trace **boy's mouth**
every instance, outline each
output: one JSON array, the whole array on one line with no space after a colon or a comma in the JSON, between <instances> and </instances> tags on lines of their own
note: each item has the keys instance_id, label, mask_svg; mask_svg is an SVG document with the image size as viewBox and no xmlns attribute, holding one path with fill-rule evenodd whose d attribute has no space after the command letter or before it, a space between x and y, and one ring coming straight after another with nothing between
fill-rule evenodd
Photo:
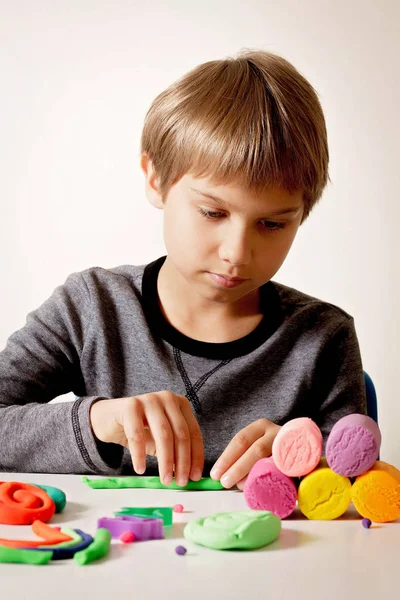
<instances>
[{"instance_id":1,"label":"boy's mouth","mask_svg":"<svg viewBox=\"0 0 400 600\"><path fill-rule=\"evenodd\" d=\"M228 288L232 288L237 286L241 284L241 283L245 281L246 280L241 278L235 277L230 277L223 275L215 273L210 272L209 274L214 282L215 283L220 286Z\"/></svg>"}]
</instances>

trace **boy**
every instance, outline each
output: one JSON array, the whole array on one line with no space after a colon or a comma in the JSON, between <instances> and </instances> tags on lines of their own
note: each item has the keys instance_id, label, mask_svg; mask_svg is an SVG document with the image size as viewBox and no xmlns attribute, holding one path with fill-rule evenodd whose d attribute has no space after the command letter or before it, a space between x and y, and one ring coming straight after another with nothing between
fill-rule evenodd
<instances>
[{"instance_id":1,"label":"boy","mask_svg":"<svg viewBox=\"0 0 400 600\"><path fill-rule=\"evenodd\" d=\"M290 63L275 55L263 51L242 53L238 58L205 63L194 69L156 98L147 114L143 132L141 162L149 201L164 212L164 236L168 254L146 266L123 266L108 270L96 268L71 275L38 310L29 315L25 327L11 336L0 358L0 471L75 472L109 475L139 473L151 472L158 468L162 482L169 484L174 476L180 486L210 473L226 487L242 486L253 464L261 457L270 455L272 443L281 425L294 417L309 416L320 426L325 440L335 421L349 413L366 411L362 364L352 318L341 309L270 280L285 260L299 227L322 194L328 179L328 149L324 116L315 91ZM74 403L47 404L52 398L72 390L78 398Z\"/></svg>"}]
</instances>

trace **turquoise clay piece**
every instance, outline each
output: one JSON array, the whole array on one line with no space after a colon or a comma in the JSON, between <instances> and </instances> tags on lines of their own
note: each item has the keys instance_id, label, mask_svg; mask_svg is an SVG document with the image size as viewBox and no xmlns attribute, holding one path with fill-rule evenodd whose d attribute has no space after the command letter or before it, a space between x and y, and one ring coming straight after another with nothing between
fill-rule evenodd
<instances>
[{"instance_id":1,"label":"turquoise clay piece","mask_svg":"<svg viewBox=\"0 0 400 600\"><path fill-rule=\"evenodd\" d=\"M279 537L281 530L281 520L275 515L268 511L255 511L249 510L218 513L195 520L190 521L184 528L184 537L200 545L219 550L241 549L248 550L259 548L272 542Z\"/></svg>"},{"instance_id":2,"label":"turquoise clay piece","mask_svg":"<svg viewBox=\"0 0 400 600\"><path fill-rule=\"evenodd\" d=\"M58 488L52 487L53 486L40 485L31 483L30 485L40 488L43 490L51 497L55 504L56 509L56 513L59 513L63 511L66 505L66 496L64 492Z\"/></svg>"}]
</instances>

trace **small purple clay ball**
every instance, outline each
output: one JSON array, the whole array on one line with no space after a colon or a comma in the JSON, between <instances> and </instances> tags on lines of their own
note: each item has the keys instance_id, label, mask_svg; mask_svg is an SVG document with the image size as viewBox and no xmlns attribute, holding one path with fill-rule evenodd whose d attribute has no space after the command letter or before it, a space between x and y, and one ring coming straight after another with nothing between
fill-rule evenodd
<instances>
[{"instance_id":1,"label":"small purple clay ball","mask_svg":"<svg viewBox=\"0 0 400 600\"><path fill-rule=\"evenodd\" d=\"M185 547L181 546L177 546L175 549L175 551L178 555L182 555L186 554L187 551Z\"/></svg>"},{"instance_id":2,"label":"small purple clay ball","mask_svg":"<svg viewBox=\"0 0 400 600\"><path fill-rule=\"evenodd\" d=\"M371 520L367 518L363 518L362 520L362 524L364 528L368 528L368 529L370 528L372 523L371 524Z\"/></svg>"}]
</instances>

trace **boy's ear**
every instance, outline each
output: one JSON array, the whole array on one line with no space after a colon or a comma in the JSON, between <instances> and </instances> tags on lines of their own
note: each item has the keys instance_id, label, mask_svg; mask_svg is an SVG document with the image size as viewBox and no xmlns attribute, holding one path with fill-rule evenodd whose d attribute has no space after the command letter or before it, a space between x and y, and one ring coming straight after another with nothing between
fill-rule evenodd
<instances>
[{"instance_id":1,"label":"boy's ear","mask_svg":"<svg viewBox=\"0 0 400 600\"><path fill-rule=\"evenodd\" d=\"M162 197L159 190L157 177L154 169L153 164L149 157L145 154L141 155L140 165L145 177L145 187L146 195L150 203L157 208L163 209Z\"/></svg>"}]
</instances>

